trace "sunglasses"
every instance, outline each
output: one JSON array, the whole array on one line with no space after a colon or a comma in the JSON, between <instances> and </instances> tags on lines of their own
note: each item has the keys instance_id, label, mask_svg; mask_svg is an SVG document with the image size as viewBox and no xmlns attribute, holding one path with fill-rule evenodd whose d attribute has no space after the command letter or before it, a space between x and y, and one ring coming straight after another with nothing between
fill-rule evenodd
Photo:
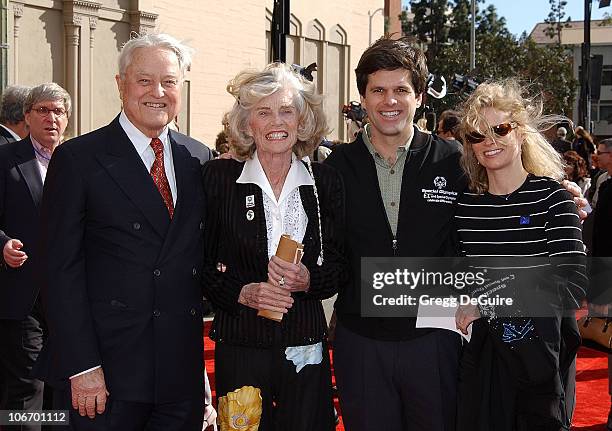
<instances>
[{"instance_id":1,"label":"sunglasses","mask_svg":"<svg viewBox=\"0 0 612 431\"><path fill-rule=\"evenodd\" d=\"M501 137L508 135L511 131L517 127L517 122L507 122L491 127L490 129L496 136ZM474 131L465 135L466 141L471 144L475 144L483 142L485 140L486 136L476 131Z\"/></svg>"}]
</instances>

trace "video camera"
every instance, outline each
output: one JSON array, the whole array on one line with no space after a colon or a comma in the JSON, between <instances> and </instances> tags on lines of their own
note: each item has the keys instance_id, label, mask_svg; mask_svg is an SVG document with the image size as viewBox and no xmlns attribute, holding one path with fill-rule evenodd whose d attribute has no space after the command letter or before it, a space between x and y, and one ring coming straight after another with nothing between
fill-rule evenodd
<instances>
[{"instance_id":1,"label":"video camera","mask_svg":"<svg viewBox=\"0 0 612 431\"><path fill-rule=\"evenodd\" d=\"M471 93L478 87L479 83L475 80L467 76L460 75L455 73L451 84L453 89L459 92Z\"/></svg>"},{"instance_id":2,"label":"video camera","mask_svg":"<svg viewBox=\"0 0 612 431\"><path fill-rule=\"evenodd\" d=\"M366 118L367 114L365 110L361 105L361 103L353 101L350 101L348 105L343 105L342 110L343 116L344 114L345 119L350 120L356 122L359 128L363 127L363 123L365 118Z\"/></svg>"}]
</instances>

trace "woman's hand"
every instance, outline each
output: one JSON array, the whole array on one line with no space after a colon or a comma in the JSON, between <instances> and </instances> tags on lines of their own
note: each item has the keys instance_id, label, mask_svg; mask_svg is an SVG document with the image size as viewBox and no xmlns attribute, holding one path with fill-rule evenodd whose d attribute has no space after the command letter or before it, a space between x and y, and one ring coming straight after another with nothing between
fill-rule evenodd
<instances>
[{"instance_id":1,"label":"woman's hand","mask_svg":"<svg viewBox=\"0 0 612 431\"><path fill-rule=\"evenodd\" d=\"M249 307L260 310L267 310L276 312L287 313L292 306L293 300L289 291L280 287L264 282L252 283L243 286L237 302Z\"/></svg>"},{"instance_id":2,"label":"woman's hand","mask_svg":"<svg viewBox=\"0 0 612 431\"><path fill-rule=\"evenodd\" d=\"M292 292L308 291L310 286L310 275L308 269L301 263L297 264L289 263L273 255L269 262L268 271L269 281L276 286Z\"/></svg>"},{"instance_id":3,"label":"woman's hand","mask_svg":"<svg viewBox=\"0 0 612 431\"><path fill-rule=\"evenodd\" d=\"M455 315L456 327L458 329L465 335L469 334L468 333L468 328L471 323L481 317L478 307L475 305L459 305Z\"/></svg>"},{"instance_id":4,"label":"woman's hand","mask_svg":"<svg viewBox=\"0 0 612 431\"><path fill-rule=\"evenodd\" d=\"M588 206L588 202L585 198L579 186L575 183L567 180L562 180L561 184L573 197L575 203L578 209L578 213L581 220L584 220L588 215L585 210Z\"/></svg>"}]
</instances>

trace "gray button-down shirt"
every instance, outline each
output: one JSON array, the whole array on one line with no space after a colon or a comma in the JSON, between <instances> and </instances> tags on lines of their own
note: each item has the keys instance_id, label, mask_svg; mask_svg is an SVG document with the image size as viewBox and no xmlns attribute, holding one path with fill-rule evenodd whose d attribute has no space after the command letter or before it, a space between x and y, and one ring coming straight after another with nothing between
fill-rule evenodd
<instances>
[{"instance_id":1,"label":"gray button-down shirt","mask_svg":"<svg viewBox=\"0 0 612 431\"><path fill-rule=\"evenodd\" d=\"M408 141L397 149L397 158L393 166L378 153L370 140L370 125L368 124L364 127L363 139L365 144L372 156L375 163L380 190L386 213L389 222L394 236L396 236L399 213L400 196L402 183L402 176L408 152L414 133L411 136Z\"/></svg>"}]
</instances>

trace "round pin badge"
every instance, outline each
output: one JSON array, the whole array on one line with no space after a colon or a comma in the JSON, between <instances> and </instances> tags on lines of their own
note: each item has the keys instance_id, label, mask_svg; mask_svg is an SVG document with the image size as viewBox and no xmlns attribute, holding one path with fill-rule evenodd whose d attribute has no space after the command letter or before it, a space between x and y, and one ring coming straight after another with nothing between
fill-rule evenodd
<instances>
[{"instance_id":1,"label":"round pin badge","mask_svg":"<svg viewBox=\"0 0 612 431\"><path fill-rule=\"evenodd\" d=\"M246 212L246 216L247 220L252 221L254 218L254 212L253 210L249 210Z\"/></svg>"}]
</instances>

